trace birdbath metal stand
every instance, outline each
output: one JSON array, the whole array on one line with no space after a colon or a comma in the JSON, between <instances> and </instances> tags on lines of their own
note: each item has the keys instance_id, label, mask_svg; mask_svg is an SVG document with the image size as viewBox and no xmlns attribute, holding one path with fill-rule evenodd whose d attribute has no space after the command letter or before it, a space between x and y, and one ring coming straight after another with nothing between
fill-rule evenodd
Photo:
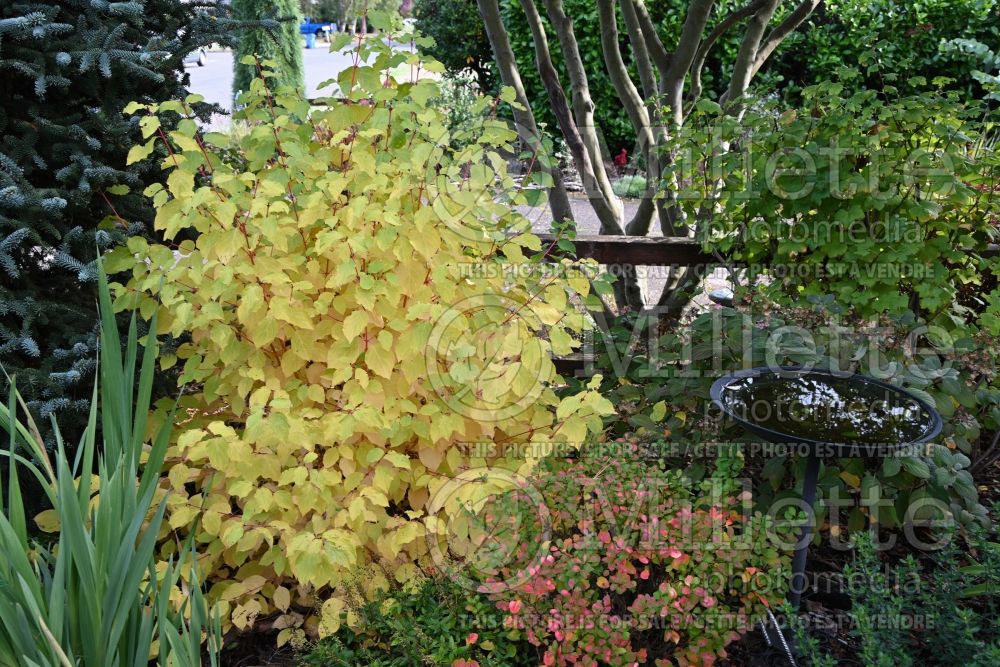
<instances>
[{"instance_id":1,"label":"birdbath metal stand","mask_svg":"<svg viewBox=\"0 0 1000 667\"><path fill-rule=\"evenodd\" d=\"M815 519L814 506L820 461L824 457L881 457L901 454L901 450L928 442L939 434L942 426L941 417L935 409L910 392L867 376L794 366L775 366L742 370L721 377L711 386L711 398L720 409L744 428L772 443L790 446L793 452L806 454L806 464L801 498L807 514L793 558L789 602L798 608L805 585L805 567Z\"/></svg>"}]
</instances>

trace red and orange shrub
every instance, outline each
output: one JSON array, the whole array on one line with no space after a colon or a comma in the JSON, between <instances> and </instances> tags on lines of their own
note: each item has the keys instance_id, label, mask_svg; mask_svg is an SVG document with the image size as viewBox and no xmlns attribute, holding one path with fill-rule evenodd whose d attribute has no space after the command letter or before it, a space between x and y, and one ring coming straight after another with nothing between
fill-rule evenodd
<instances>
[{"instance_id":1,"label":"red and orange shrub","mask_svg":"<svg viewBox=\"0 0 1000 667\"><path fill-rule=\"evenodd\" d=\"M544 651L544 665L702 665L726 655L725 647L753 624L767 606L778 603L787 591L790 550L777 547L792 544L791 528L749 511L749 500L733 476L742 466L739 458L728 454L720 459L712 476L695 483L678 470L666 469L636 443L620 441L608 455L585 449L579 457L548 462L536 485L546 506L524 522L524 510L514 511L512 504L525 499L510 497L500 502L491 515L524 524L513 555L517 564L502 568L481 587L506 613L505 624Z\"/></svg>"}]
</instances>

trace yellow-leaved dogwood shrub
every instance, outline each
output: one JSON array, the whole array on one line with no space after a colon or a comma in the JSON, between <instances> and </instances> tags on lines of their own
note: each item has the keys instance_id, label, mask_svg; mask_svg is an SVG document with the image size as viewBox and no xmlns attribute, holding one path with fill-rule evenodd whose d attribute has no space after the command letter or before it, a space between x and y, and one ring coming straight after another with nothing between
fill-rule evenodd
<instances>
[{"instance_id":1,"label":"yellow-leaved dogwood shrub","mask_svg":"<svg viewBox=\"0 0 1000 667\"><path fill-rule=\"evenodd\" d=\"M116 295L122 306L138 302L144 314L159 313L159 331L185 340L176 355L186 389L163 483L170 534L163 534L161 553L168 558L179 538L194 532L210 593L237 629L269 617L277 628L328 633L338 628L352 585L369 593L410 580L437 566L428 545L445 531L463 534L463 507L490 492L490 471L524 475L547 448L572 448L598 430L613 407L593 389L560 399L552 355L571 353L590 320L582 305L593 301L587 272L526 257L525 249L542 250L526 219L513 208L521 196L505 167L516 134L489 113L500 100L481 99L484 115L474 134L452 142L434 80L396 80L399 73L438 68L410 52L394 53L371 39L362 63L338 77L343 96L314 106L293 91L271 91L266 76L253 82L230 133L199 133L183 102L131 106L150 142L169 143L165 185L148 188L165 246L134 237L108 263L133 275ZM435 494L462 474L479 481L443 500ZM173 132L161 133L158 118L166 113L184 116Z\"/></svg>"}]
</instances>

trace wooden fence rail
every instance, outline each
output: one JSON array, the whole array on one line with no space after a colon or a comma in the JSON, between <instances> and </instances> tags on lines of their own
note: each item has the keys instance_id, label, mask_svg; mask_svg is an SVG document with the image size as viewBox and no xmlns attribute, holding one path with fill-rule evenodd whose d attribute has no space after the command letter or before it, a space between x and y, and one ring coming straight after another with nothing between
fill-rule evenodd
<instances>
[{"instance_id":1,"label":"wooden fence rail","mask_svg":"<svg viewBox=\"0 0 1000 667\"><path fill-rule=\"evenodd\" d=\"M603 264L627 264L645 266L700 266L720 264L720 260L710 253L703 251L698 241L683 237L651 237L600 235L579 235L573 240L577 257L594 259ZM990 244L980 254L985 257L992 257L1000 255L1000 244ZM537 234L542 242L543 249L548 247L557 240L553 234ZM741 265L738 261L733 265Z\"/></svg>"},{"instance_id":2,"label":"wooden fence rail","mask_svg":"<svg viewBox=\"0 0 1000 667\"><path fill-rule=\"evenodd\" d=\"M577 257L594 259L603 264L626 264L652 266L697 266L720 263L718 259L702 250L700 243L692 239L681 237L653 237L598 235L579 235L573 240ZM555 240L554 234L539 234L543 248L549 247Z\"/></svg>"},{"instance_id":3,"label":"wooden fence rail","mask_svg":"<svg viewBox=\"0 0 1000 667\"><path fill-rule=\"evenodd\" d=\"M710 253L704 252L697 241L680 237L638 237L599 235L579 235L573 241L577 257L593 259L602 264L627 264L645 266L681 266L702 268L720 264L720 260ZM565 376L582 374L586 365L582 353L577 353L553 359L558 371ZM1000 257L1000 244L990 244L979 253L985 257ZM558 240L553 234L538 234L544 251ZM740 262L733 262L736 267Z\"/></svg>"}]
</instances>

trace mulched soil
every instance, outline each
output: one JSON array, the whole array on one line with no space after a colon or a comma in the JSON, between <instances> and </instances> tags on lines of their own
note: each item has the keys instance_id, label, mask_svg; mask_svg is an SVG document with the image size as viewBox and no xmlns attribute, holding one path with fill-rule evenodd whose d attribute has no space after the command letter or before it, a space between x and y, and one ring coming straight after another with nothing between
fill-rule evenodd
<instances>
[{"instance_id":1,"label":"mulched soil","mask_svg":"<svg viewBox=\"0 0 1000 667\"><path fill-rule=\"evenodd\" d=\"M288 646L276 649L277 632L261 632L244 634L231 640L227 640L221 658L221 667L295 667L295 652Z\"/></svg>"},{"instance_id":2,"label":"mulched soil","mask_svg":"<svg viewBox=\"0 0 1000 667\"><path fill-rule=\"evenodd\" d=\"M837 591L835 586L824 586L822 591L807 592L803 598L803 610L813 637L817 639L824 652L836 658L839 667L865 667L857 658L859 649L857 639L852 636L850 628L850 601ZM763 631L754 630L728 648L729 657L719 663L720 667L790 667L791 663L780 645L768 645ZM851 561L851 551L833 549L825 534L824 539L810 548L807 571L812 581L823 575L829 576L842 573L845 565ZM980 502L989 509L1000 503L1000 462L975 475L980 494ZM882 554L887 567L891 567L910 554L917 556L918 560L929 560L929 556L910 550L902 539L895 546ZM922 648L930 659L934 649L935 637L915 633L913 642Z\"/></svg>"}]
</instances>

